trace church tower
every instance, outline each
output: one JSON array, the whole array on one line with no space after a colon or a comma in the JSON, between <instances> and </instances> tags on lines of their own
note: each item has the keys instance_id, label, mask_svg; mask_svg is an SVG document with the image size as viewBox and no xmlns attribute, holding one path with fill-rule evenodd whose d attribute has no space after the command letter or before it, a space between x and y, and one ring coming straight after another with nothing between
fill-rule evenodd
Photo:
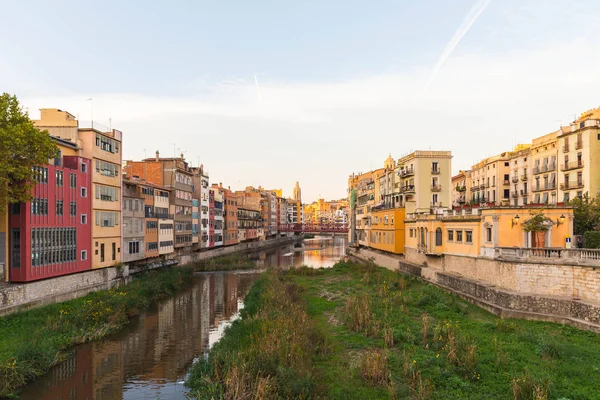
<instances>
[{"instance_id":1,"label":"church tower","mask_svg":"<svg viewBox=\"0 0 600 400\"><path fill-rule=\"evenodd\" d=\"M301 190L298 181L297 181L293 190L293 199L297 201L301 202Z\"/></svg>"}]
</instances>

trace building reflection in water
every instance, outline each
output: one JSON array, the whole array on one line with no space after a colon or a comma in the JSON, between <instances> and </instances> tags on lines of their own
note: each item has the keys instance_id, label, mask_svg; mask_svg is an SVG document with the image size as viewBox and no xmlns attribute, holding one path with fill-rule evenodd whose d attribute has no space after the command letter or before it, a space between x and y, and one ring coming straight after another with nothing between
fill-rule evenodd
<instances>
[{"instance_id":1,"label":"building reflection in water","mask_svg":"<svg viewBox=\"0 0 600 400\"><path fill-rule=\"evenodd\" d=\"M238 311L243 305L243 300L256 278L257 273L212 273L194 277L191 286L143 313L121 332L104 340L95 343L78 346L66 361L55 367L46 375L25 388L19 398L26 400L147 400L165 399L186 400L184 383L186 374L194 359L207 353L211 346L221 337L224 330L239 315ZM257 267L279 266L285 268L301 265L316 267L329 267L345 255L346 238L342 237L319 237L305 241L297 249L292 244L250 255L257 260Z\"/></svg>"},{"instance_id":2,"label":"building reflection in water","mask_svg":"<svg viewBox=\"0 0 600 400\"><path fill-rule=\"evenodd\" d=\"M195 277L192 286L140 315L131 325L117 335L96 343L78 346L66 361L55 367L46 375L24 389L20 399L52 400L185 399L186 390L183 384L185 376L195 357L206 353L232 319L237 317L239 309L243 306L243 298L248 292L257 274L214 273Z\"/></svg>"}]
</instances>

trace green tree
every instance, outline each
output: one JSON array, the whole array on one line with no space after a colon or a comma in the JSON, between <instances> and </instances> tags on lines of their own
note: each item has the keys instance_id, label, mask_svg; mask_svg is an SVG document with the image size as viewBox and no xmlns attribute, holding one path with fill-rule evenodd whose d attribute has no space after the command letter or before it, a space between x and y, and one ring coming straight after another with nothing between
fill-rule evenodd
<instances>
[{"instance_id":1,"label":"green tree","mask_svg":"<svg viewBox=\"0 0 600 400\"><path fill-rule=\"evenodd\" d=\"M31 190L35 183L36 173L32 167L40 165L47 164L49 159L54 158L57 154L57 147L47 131L42 131L34 126L28 115L24 113L16 97L3 92L0 98L0 210L5 211L8 204L29 201L31 197Z\"/></svg>"},{"instance_id":2,"label":"green tree","mask_svg":"<svg viewBox=\"0 0 600 400\"><path fill-rule=\"evenodd\" d=\"M551 219L545 216L543 210L537 211L539 212L534 211L530 211L530 219L523 223L523 227L524 231L529 232L544 232L548 230L549 226L548 221L551 225Z\"/></svg>"},{"instance_id":3,"label":"green tree","mask_svg":"<svg viewBox=\"0 0 600 400\"><path fill-rule=\"evenodd\" d=\"M574 217L574 235L584 235L586 232L596 230L600 225L600 198L590 198L587 192L582 198L576 197L569 202L569 205L573 207Z\"/></svg>"}]
</instances>

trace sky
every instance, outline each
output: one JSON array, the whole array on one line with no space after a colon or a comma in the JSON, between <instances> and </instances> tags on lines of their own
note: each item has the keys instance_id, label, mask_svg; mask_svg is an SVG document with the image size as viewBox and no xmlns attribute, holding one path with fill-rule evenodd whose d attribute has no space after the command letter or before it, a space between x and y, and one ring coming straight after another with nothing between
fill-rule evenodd
<instances>
[{"instance_id":1,"label":"sky","mask_svg":"<svg viewBox=\"0 0 600 400\"><path fill-rule=\"evenodd\" d=\"M348 175L382 167L389 153L396 159L416 149L451 150L453 172L552 131L572 121L581 111L600 106L600 42L597 37L600 15L596 0L381 0L374 2L342 0L292 2L257 0L148 2L144 1L90 1L0 0L0 91L15 94L34 119L39 117L39 108L61 108L85 121L93 120L123 131L123 159L141 159L158 151L164 157L182 153L193 166L203 163L213 182L238 189L249 185L283 189L287 197L299 180L304 202L346 197Z\"/></svg>"}]
</instances>

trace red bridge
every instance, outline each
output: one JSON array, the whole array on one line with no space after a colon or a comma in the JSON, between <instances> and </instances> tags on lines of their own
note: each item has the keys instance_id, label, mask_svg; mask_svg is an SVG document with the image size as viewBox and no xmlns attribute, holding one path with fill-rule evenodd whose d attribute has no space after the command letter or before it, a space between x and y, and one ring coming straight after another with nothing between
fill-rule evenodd
<instances>
[{"instance_id":1,"label":"red bridge","mask_svg":"<svg viewBox=\"0 0 600 400\"><path fill-rule=\"evenodd\" d=\"M279 226L279 231L282 232L310 233L348 233L348 225L344 224L284 224Z\"/></svg>"}]
</instances>

